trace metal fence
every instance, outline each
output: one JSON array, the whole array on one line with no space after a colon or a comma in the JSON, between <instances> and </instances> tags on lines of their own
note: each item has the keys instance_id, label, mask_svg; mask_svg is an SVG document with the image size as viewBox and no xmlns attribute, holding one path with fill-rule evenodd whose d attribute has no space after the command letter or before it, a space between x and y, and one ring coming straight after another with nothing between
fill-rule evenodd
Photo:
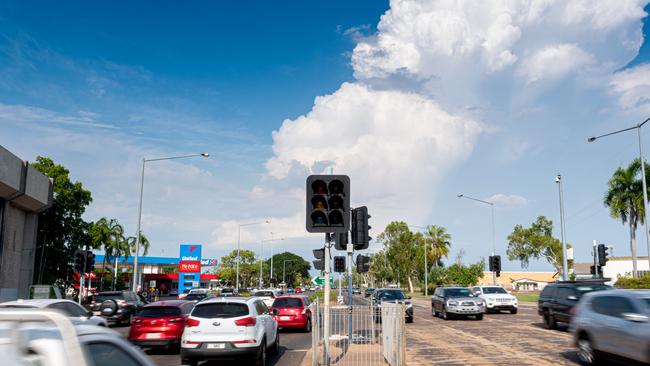
<instances>
[{"instance_id":1,"label":"metal fence","mask_svg":"<svg viewBox=\"0 0 650 366\"><path fill-rule=\"evenodd\" d=\"M382 303L381 308L374 308L368 305L338 305L329 307L329 314L325 314L323 307L316 302L311 305L312 317L312 366L322 366L326 365L349 366L363 365L372 366L401 366L405 364L405 310L403 304L394 304ZM324 335L326 327L324 321L329 317L329 336L327 340Z\"/></svg>"}]
</instances>

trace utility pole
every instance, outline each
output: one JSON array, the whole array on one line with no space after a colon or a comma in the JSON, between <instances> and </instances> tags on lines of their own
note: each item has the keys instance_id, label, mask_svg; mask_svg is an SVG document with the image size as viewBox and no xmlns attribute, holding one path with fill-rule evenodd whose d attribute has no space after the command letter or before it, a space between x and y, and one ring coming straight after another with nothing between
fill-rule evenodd
<instances>
[{"instance_id":1,"label":"utility pole","mask_svg":"<svg viewBox=\"0 0 650 366\"><path fill-rule=\"evenodd\" d=\"M348 276L348 344L352 344L352 323L353 301L353 297L352 292L353 282L352 278L353 272L352 265L353 259L354 245L351 243L347 243L347 254Z\"/></svg>"},{"instance_id":2,"label":"utility pole","mask_svg":"<svg viewBox=\"0 0 650 366\"><path fill-rule=\"evenodd\" d=\"M325 233L326 238L324 258L324 264L325 286L323 310L324 310L323 321L323 340L324 338L323 347L323 365L329 366L329 344L330 322L330 318L329 307L331 286L330 285L330 257L331 237L331 233Z\"/></svg>"},{"instance_id":3,"label":"utility pole","mask_svg":"<svg viewBox=\"0 0 650 366\"><path fill-rule=\"evenodd\" d=\"M559 200L560 208L561 237L562 241L562 255L563 273L562 277L564 281L568 281L568 264L566 248L565 228L564 219L564 212L563 197L562 182L561 175L557 174L555 181L558 185Z\"/></svg>"}]
</instances>

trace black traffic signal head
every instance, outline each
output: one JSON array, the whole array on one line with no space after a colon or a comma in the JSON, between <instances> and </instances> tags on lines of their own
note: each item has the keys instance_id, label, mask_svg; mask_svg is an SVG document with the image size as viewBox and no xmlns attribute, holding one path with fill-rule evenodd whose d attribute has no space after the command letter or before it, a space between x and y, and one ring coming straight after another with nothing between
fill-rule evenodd
<instances>
[{"instance_id":1,"label":"black traffic signal head","mask_svg":"<svg viewBox=\"0 0 650 366\"><path fill-rule=\"evenodd\" d=\"M306 228L308 232L315 233L342 233L349 231L350 219L350 180L348 176L344 175L309 175L306 181Z\"/></svg>"},{"instance_id":2,"label":"black traffic signal head","mask_svg":"<svg viewBox=\"0 0 650 366\"><path fill-rule=\"evenodd\" d=\"M319 259L317 260L312 261L314 268L314 269L322 271L324 270L324 261Z\"/></svg>"},{"instance_id":3,"label":"black traffic signal head","mask_svg":"<svg viewBox=\"0 0 650 366\"><path fill-rule=\"evenodd\" d=\"M312 249L315 258L321 260L324 258L324 249L314 249L313 251Z\"/></svg>"},{"instance_id":4,"label":"black traffic signal head","mask_svg":"<svg viewBox=\"0 0 650 366\"><path fill-rule=\"evenodd\" d=\"M368 256L363 255L359 254L357 257L356 264L358 273L367 273L369 270L370 257Z\"/></svg>"},{"instance_id":5,"label":"black traffic signal head","mask_svg":"<svg viewBox=\"0 0 650 366\"><path fill-rule=\"evenodd\" d=\"M314 257L317 259L312 262L315 269L320 271L324 270L324 255L325 249L321 248L322 249L314 249L313 251Z\"/></svg>"},{"instance_id":6,"label":"black traffic signal head","mask_svg":"<svg viewBox=\"0 0 650 366\"><path fill-rule=\"evenodd\" d=\"M85 271L86 273L90 273L94 271L95 267L95 254L91 252L93 251L88 251L86 252L85 265Z\"/></svg>"},{"instance_id":7,"label":"black traffic signal head","mask_svg":"<svg viewBox=\"0 0 650 366\"><path fill-rule=\"evenodd\" d=\"M604 244L599 244L597 248L598 254L598 262L599 266L605 266L607 261L608 261L608 252L607 254L608 249L606 245Z\"/></svg>"},{"instance_id":8,"label":"black traffic signal head","mask_svg":"<svg viewBox=\"0 0 650 366\"><path fill-rule=\"evenodd\" d=\"M344 251L347 250L348 238L348 233L346 232L344 233L339 233L334 236L335 242L335 249Z\"/></svg>"},{"instance_id":9,"label":"black traffic signal head","mask_svg":"<svg viewBox=\"0 0 650 366\"><path fill-rule=\"evenodd\" d=\"M368 214L368 210L366 206L362 206L352 210L352 223L351 225L352 241L355 250L362 250L367 249L369 245L369 241L373 239L369 235L369 230L372 227L368 225L368 220L371 216Z\"/></svg>"},{"instance_id":10,"label":"black traffic signal head","mask_svg":"<svg viewBox=\"0 0 650 366\"><path fill-rule=\"evenodd\" d=\"M334 259L334 272L343 273L345 272L345 265L346 260L345 256L335 256Z\"/></svg>"},{"instance_id":11,"label":"black traffic signal head","mask_svg":"<svg viewBox=\"0 0 650 366\"><path fill-rule=\"evenodd\" d=\"M85 269L86 251L79 249L75 251L74 256L74 268L75 272L82 273Z\"/></svg>"},{"instance_id":12,"label":"black traffic signal head","mask_svg":"<svg viewBox=\"0 0 650 366\"><path fill-rule=\"evenodd\" d=\"M501 258L499 255L489 256L489 270L497 273L497 276L500 276L501 268Z\"/></svg>"}]
</instances>

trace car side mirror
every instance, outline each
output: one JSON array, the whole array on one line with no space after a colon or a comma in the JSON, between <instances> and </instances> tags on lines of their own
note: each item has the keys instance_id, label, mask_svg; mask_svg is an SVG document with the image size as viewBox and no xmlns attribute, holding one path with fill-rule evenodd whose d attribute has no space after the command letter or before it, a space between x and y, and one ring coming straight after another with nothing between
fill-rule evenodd
<instances>
[{"instance_id":1,"label":"car side mirror","mask_svg":"<svg viewBox=\"0 0 650 366\"><path fill-rule=\"evenodd\" d=\"M623 319L634 322L642 323L647 322L649 321L649 317L645 315L634 313L623 313L622 315Z\"/></svg>"},{"instance_id":2,"label":"car side mirror","mask_svg":"<svg viewBox=\"0 0 650 366\"><path fill-rule=\"evenodd\" d=\"M273 309L272 312L273 315L279 315L279 310L277 309Z\"/></svg>"}]
</instances>

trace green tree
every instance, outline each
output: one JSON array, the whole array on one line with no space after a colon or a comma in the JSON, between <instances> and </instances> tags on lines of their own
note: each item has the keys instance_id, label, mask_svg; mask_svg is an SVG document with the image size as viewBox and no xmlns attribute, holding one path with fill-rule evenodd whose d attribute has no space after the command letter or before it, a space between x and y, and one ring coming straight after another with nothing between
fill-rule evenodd
<instances>
[{"instance_id":1,"label":"green tree","mask_svg":"<svg viewBox=\"0 0 650 366\"><path fill-rule=\"evenodd\" d=\"M240 287L248 287L254 284L257 279L257 275L259 270L259 264L256 260L254 252L249 250L240 250L239 279L239 283ZM221 258L221 264L217 272L220 279L231 285L235 285L237 276L237 250L233 250L232 252L226 255Z\"/></svg>"},{"instance_id":2,"label":"green tree","mask_svg":"<svg viewBox=\"0 0 650 366\"><path fill-rule=\"evenodd\" d=\"M373 286L383 286L387 283L392 282L396 280L396 278L388 260L387 253L387 249L383 249L378 252L371 255L370 265L369 272L370 276L378 283Z\"/></svg>"},{"instance_id":3,"label":"green tree","mask_svg":"<svg viewBox=\"0 0 650 366\"><path fill-rule=\"evenodd\" d=\"M409 292L413 292L414 287L413 280L419 277L419 273L424 270L422 265L423 261L423 244L424 238L421 233L414 233L410 231L408 225L402 221L393 221L387 225L384 231L380 234L378 239L383 243L386 251L387 259L394 275L396 275L398 281L405 280L408 282Z\"/></svg>"},{"instance_id":4,"label":"green tree","mask_svg":"<svg viewBox=\"0 0 650 366\"><path fill-rule=\"evenodd\" d=\"M39 156L31 166L53 180L53 202L51 207L39 215L37 238L37 243L40 243L35 254L35 264L34 268L38 270L39 275L33 278L42 283L53 283L58 279L65 279L70 271L68 264L72 259L75 250L89 244L90 240L88 234L91 225L82 219L85 209L92 201L91 192L83 188L82 182L73 182L70 178L70 173L64 166L56 164L50 158Z\"/></svg>"},{"instance_id":5,"label":"green tree","mask_svg":"<svg viewBox=\"0 0 650 366\"><path fill-rule=\"evenodd\" d=\"M485 267L485 260L482 258L480 262L467 266L462 264L456 263L444 269L446 271L445 278L448 283L467 287L476 285L483 274Z\"/></svg>"},{"instance_id":6,"label":"green tree","mask_svg":"<svg viewBox=\"0 0 650 366\"><path fill-rule=\"evenodd\" d=\"M611 217L615 219L619 219L624 225L628 223L630 231L630 245L633 263L633 277L638 277L637 266L637 253L636 232L638 224L644 224L644 216L643 193L641 174L641 164L639 159L635 159L628 167L619 167L614 173L608 182L608 188L604 198L604 205L609 208ZM645 166L646 174L646 178L650 180L650 166L646 162Z\"/></svg>"},{"instance_id":7,"label":"green tree","mask_svg":"<svg viewBox=\"0 0 650 366\"><path fill-rule=\"evenodd\" d=\"M140 241L139 246L142 251L141 256L146 256L149 250L150 244L149 240L145 237L141 230L140 233ZM126 247L127 245L129 255L134 256L136 251L136 237L134 236L126 238Z\"/></svg>"},{"instance_id":8,"label":"green tree","mask_svg":"<svg viewBox=\"0 0 650 366\"><path fill-rule=\"evenodd\" d=\"M513 231L508 237L509 245L508 243L507 255L509 260L519 260L523 269L527 267L531 259L538 259L543 258L553 265L555 269L558 273L562 273L562 246L560 241L552 235L553 222L544 216L540 216L532 223L530 228L525 228L518 224L514 227ZM569 268L572 268L572 261L569 261ZM567 243L567 248L572 247Z\"/></svg>"},{"instance_id":9,"label":"green tree","mask_svg":"<svg viewBox=\"0 0 650 366\"><path fill-rule=\"evenodd\" d=\"M273 269L274 277L280 281L282 281L283 271L284 268L284 280L288 285L294 283L299 274L303 279L309 277L309 269L311 268L311 264L300 256L290 252L284 252L273 255ZM267 262L270 267L270 258Z\"/></svg>"},{"instance_id":10,"label":"green tree","mask_svg":"<svg viewBox=\"0 0 650 366\"><path fill-rule=\"evenodd\" d=\"M445 228L441 226L431 225L426 227L425 240L427 247L427 259L428 263L433 263L433 267L439 267L442 263L441 261L443 257L448 257L451 245L451 235L447 233Z\"/></svg>"}]
</instances>

